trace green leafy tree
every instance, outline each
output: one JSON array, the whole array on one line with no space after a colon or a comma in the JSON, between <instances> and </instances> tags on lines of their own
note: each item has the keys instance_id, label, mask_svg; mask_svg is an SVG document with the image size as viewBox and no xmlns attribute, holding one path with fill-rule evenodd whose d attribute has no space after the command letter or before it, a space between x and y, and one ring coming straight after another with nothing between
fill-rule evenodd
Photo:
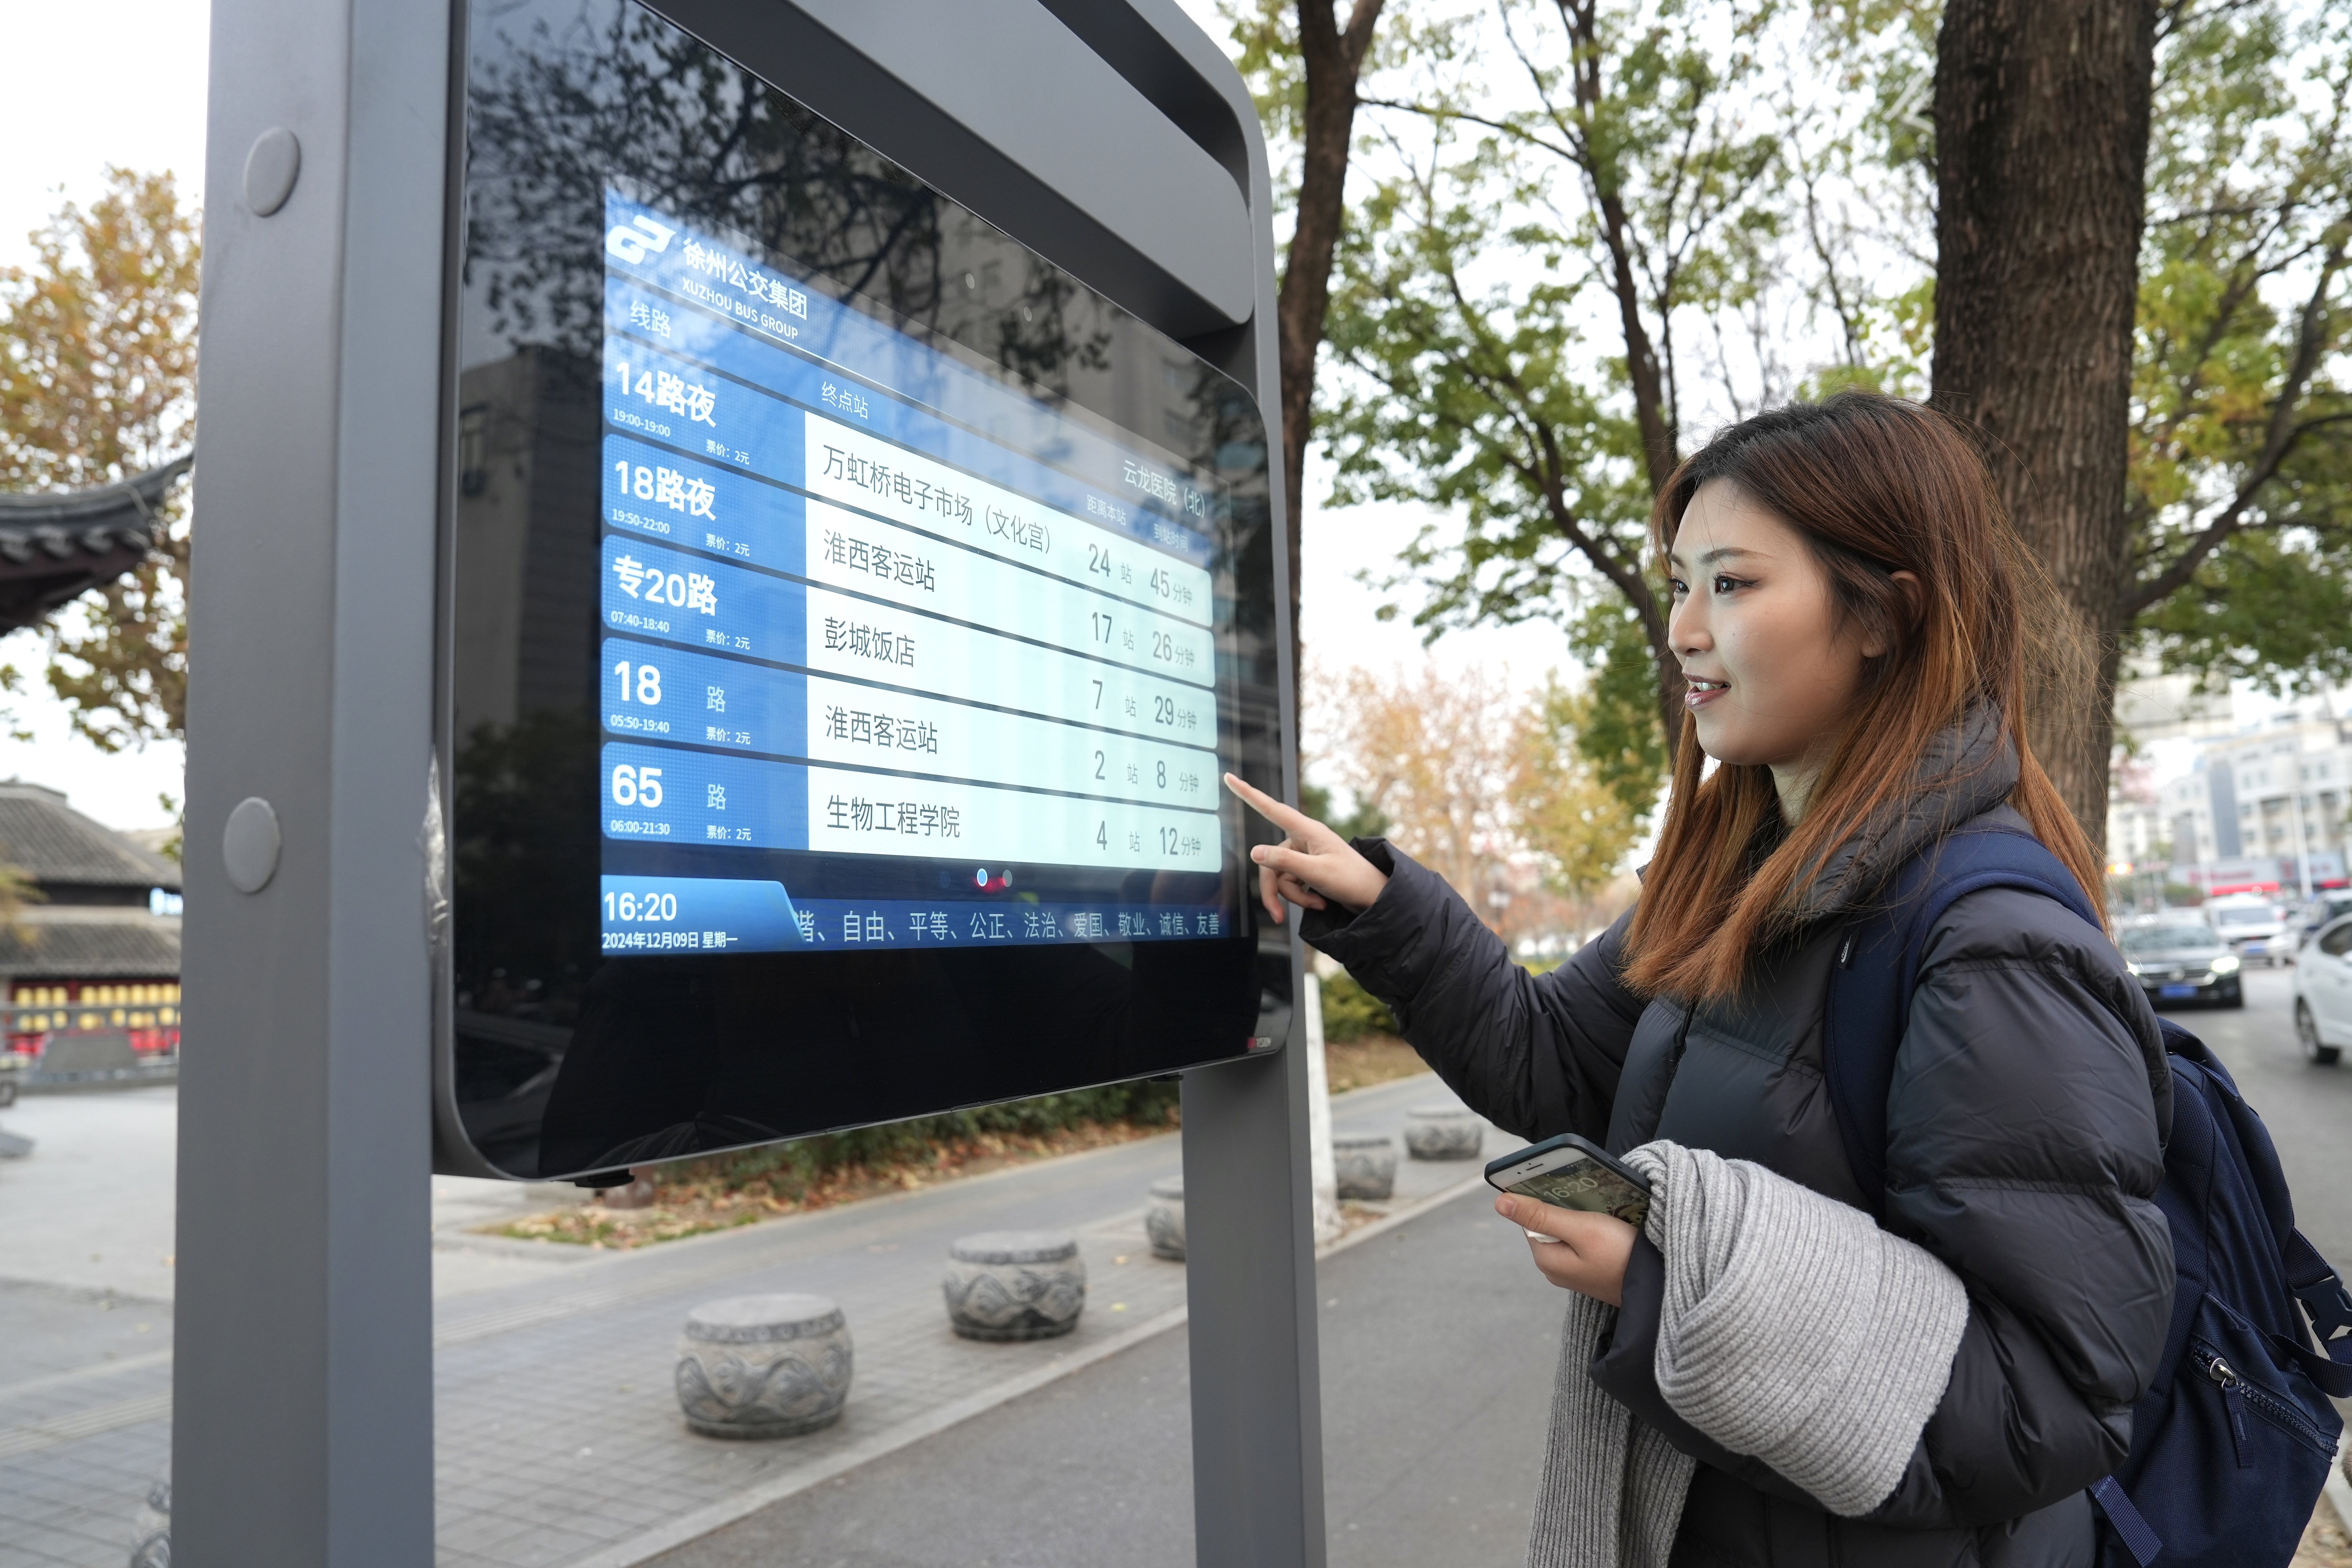
<instances>
[{"instance_id":1,"label":"green leafy tree","mask_svg":"<svg viewBox=\"0 0 2352 1568\"><path fill-rule=\"evenodd\" d=\"M200 215L183 204L173 176L110 168L104 191L86 210L69 202L33 237L34 265L0 270L0 485L28 491L107 484L156 466L188 450L194 436ZM186 484L171 492L163 509L164 543L131 573L54 614L44 627L51 656L44 676L52 691L71 709L73 727L108 752L180 734L184 724L189 525ZM9 667L0 676L10 689L23 690L22 673Z\"/></svg>"},{"instance_id":2,"label":"green leafy tree","mask_svg":"<svg viewBox=\"0 0 2352 1568\"><path fill-rule=\"evenodd\" d=\"M1616 798L1634 836L1645 826L1664 785L1670 763L1664 732L1656 722L1654 709L1654 667L1641 619L1625 603L1605 599L1592 605L1569 628L1569 647L1587 670L1588 681L1559 720L1573 735L1575 749L1598 782Z\"/></svg>"},{"instance_id":3,"label":"green leafy tree","mask_svg":"<svg viewBox=\"0 0 2352 1568\"><path fill-rule=\"evenodd\" d=\"M1564 685L1555 677L1549 679L1521 716L1508 794L1519 841L1542 862L1550 887L1581 907L1617 876L1627 853L1640 835L1655 796L1655 774L1649 797L1631 802L1622 787L1632 777L1622 771L1614 780L1603 775L1589 752L1596 709L1605 711L1590 689L1579 690Z\"/></svg>"},{"instance_id":4,"label":"green leafy tree","mask_svg":"<svg viewBox=\"0 0 2352 1568\"><path fill-rule=\"evenodd\" d=\"M1682 455L1684 425L1703 384L1721 389L1705 334L1760 300L1784 223L1778 142L1760 103L1761 39L1781 9L1774 4L1604 5L1598 0L1506 0L1486 52L1414 97L1377 100L1400 120L1388 139L1394 172L1379 185L1344 262L1329 339L1354 376L1330 420L1342 500L1414 500L1443 512L1405 553L1394 586L1418 580L1429 593L1414 621L1433 636L1453 626L1580 616L1605 604L1623 606L1648 655L1645 705L1663 755L1679 740L1682 679L1666 635L1667 602L1645 559L1649 501ZM1516 89L1498 102L1487 73L1507 73Z\"/></svg>"},{"instance_id":5,"label":"green leafy tree","mask_svg":"<svg viewBox=\"0 0 2352 1568\"><path fill-rule=\"evenodd\" d=\"M2352 299L2345 270L2352 236L2352 9L2339 0L2305 14L2275 5L2208 7L2187 16L2160 52L2149 168L2151 199L2139 293L2129 520L2135 571L2117 623L2169 669L2195 671L2213 683L2245 676L2279 691L2352 677L2352 390L2344 379L2352 342Z\"/></svg>"},{"instance_id":6,"label":"green leafy tree","mask_svg":"<svg viewBox=\"0 0 2352 1568\"><path fill-rule=\"evenodd\" d=\"M1496 23L1417 95L1364 100L1386 112L1387 173L1343 249L1330 340L1354 377L1326 428L1346 500L1414 500L1438 510L1386 586L1426 591L1414 620L1433 636L1468 624L1558 618L1598 678L1586 734L1625 738L1636 695L1666 756L1678 731L1680 679L1664 637L1664 604L1645 571L1641 524L1695 408L1738 415L1780 396L1860 384L1921 396L1936 363L1937 146L1934 82L1944 7L1926 0L1820 0L1807 11L1768 4L1505 0ZM2352 675L2352 400L2347 261L2352 255L2352 0L2182 0L2158 8L2124 512L2108 527L2127 542L2128 568L2099 604L2075 606L2091 636L2053 708L2104 713L2107 669L2125 653L2217 682L2245 676L2282 691ZM2068 792L2079 812L2105 802L2102 778ZM1620 748L1638 795L1647 742ZM1728 373L1740 332L1748 339L1747 390Z\"/></svg>"}]
</instances>

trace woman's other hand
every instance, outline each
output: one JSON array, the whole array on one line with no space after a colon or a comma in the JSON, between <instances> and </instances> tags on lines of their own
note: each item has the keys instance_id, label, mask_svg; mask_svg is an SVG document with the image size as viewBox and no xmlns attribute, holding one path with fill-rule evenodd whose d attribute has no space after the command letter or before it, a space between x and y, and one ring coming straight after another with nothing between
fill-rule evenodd
<instances>
[{"instance_id":1,"label":"woman's other hand","mask_svg":"<svg viewBox=\"0 0 2352 1568\"><path fill-rule=\"evenodd\" d=\"M1375 902L1388 877L1331 828L1286 805L1231 773L1223 775L1228 788L1286 835L1281 845L1255 847L1250 853L1259 870L1262 900L1276 923L1284 921L1283 900L1319 910L1332 902L1358 911Z\"/></svg>"},{"instance_id":2,"label":"woman's other hand","mask_svg":"<svg viewBox=\"0 0 2352 1568\"><path fill-rule=\"evenodd\" d=\"M1529 1197L1507 1193L1498 1195L1495 1209L1527 1231L1531 1254L1538 1270L1553 1284L1591 1297L1612 1306L1622 1305L1623 1281L1637 1234L1633 1226L1612 1215L1558 1207Z\"/></svg>"}]
</instances>

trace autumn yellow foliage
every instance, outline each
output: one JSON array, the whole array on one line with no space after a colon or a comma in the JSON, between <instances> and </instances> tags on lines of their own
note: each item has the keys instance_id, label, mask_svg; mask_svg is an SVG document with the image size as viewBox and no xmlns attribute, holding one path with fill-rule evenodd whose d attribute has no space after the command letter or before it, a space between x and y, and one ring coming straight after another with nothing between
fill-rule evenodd
<instances>
[{"instance_id":1,"label":"autumn yellow foliage","mask_svg":"<svg viewBox=\"0 0 2352 1568\"><path fill-rule=\"evenodd\" d=\"M115 168L88 209L68 203L32 237L34 265L0 269L0 488L17 490L75 489L111 483L166 462L189 449L194 432L200 216L182 203L173 177ZM187 486L184 481L165 501L165 544L137 570L50 618L48 684L74 710L76 728L108 752L181 732L184 725L186 664Z\"/></svg>"},{"instance_id":2,"label":"autumn yellow foliage","mask_svg":"<svg viewBox=\"0 0 2352 1568\"><path fill-rule=\"evenodd\" d=\"M1575 742L1590 718L1590 699L1553 675L1531 696L1517 696L1493 673L1474 667L1453 674L1430 662L1414 670L1309 672L1315 771L1389 820L1391 842L1443 877L1486 922L1509 939L1589 927L1645 824L1601 777Z\"/></svg>"}]
</instances>

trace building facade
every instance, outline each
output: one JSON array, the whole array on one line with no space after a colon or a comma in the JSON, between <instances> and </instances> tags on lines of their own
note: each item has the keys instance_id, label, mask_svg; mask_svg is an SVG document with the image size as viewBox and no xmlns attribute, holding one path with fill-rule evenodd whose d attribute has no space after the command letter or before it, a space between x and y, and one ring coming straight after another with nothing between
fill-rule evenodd
<instances>
[{"instance_id":1,"label":"building facade","mask_svg":"<svg viewBox=\"0 0 2352 1568\"><path fill-rule=\"evenodd\" d=\"M2345 885L2348 817L2352 817L2352 721L2321 714L2288 716L2262 730L2208 743L2190 773L2165 783L2159 789L2159 810L2172 846L2174 864L2196 884L2226 892L2225 881L2253 888L2273 881L2282 889ZM2274 864L2275 876L2258 874Z\"/></svg>"},{"instance_id":2,"label":"building facade","mask_svg":"<svg viewBox=\"0 0 2352 1568\"><path fill-rule=\"evenodd\" d=\"M177 866L72 809L59 791L12 781L0 784L0 862L15 873L19 889L15 911L0 921L0 995L5 995L7 1050L56 1068L67 1053L117 1066L175 1053L179 1042L181 885Z\"/></svg>"}]
</instances>

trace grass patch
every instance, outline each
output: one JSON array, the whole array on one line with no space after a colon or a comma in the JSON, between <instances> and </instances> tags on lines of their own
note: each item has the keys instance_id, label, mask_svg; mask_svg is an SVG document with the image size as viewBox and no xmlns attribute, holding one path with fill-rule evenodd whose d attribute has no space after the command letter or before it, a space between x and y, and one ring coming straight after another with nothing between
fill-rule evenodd
<instances>
[{"instance_id":1,"label":"grass patch","mask_svg":"<svg viewBox=\"0 0 2352 1568\"><path fill-rule=\"evenodd\" d=\"M486 1227L487 1235L619 1250L736 1227L782 1215L815 1211L877 1195L913 1190L1031 1161L1125 1142L1175 1129L1180 1123L1179 1086L1172 1079L1142 1081L915 1120L649 1168L655 1199L649 1206L622 1209L594 1197L581 1205Z\"/></svg>"},{"instance_id":2,"label":"grass patch","mask_svg":"<svg viewBox=\"0 0 2352 1568\"><path fill-rule=\"evenodd\" d=\"M1330 1091L1336 1094L1429 1071L1427 1065L1409 1044L1391 1034L1370 1034L1344 1042L1326 1042L1327 1074Z\"/></svg>"}]
</instances>

